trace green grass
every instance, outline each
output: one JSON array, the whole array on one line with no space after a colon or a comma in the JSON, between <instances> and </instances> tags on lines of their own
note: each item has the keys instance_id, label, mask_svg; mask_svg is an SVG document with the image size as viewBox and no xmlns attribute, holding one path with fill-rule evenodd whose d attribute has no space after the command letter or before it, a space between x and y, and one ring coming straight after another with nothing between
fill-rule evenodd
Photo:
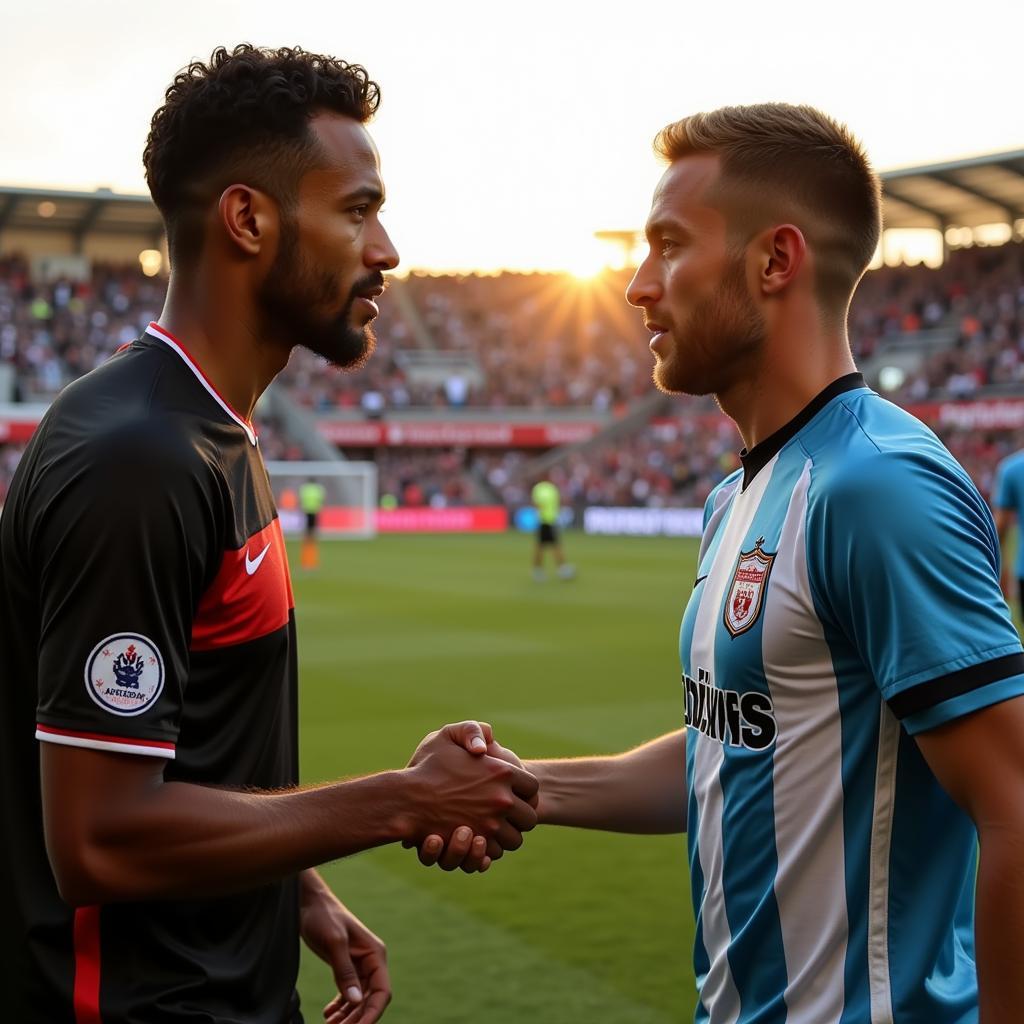
<instances>
[{"instance_id":1,"label":"green grass","mask_svg":"<svg viewBox=\"0 0 1024 1024\"><path fill-rule=\"evenodd\" d=\"M424 733L446 722L473 717L491 721L500 740L526 757L616 752L680 726L683 713L677 646L678 623L694 574L694 541L567 537L568 553L581 570L577 581L534 583L529 573L530 538L503 536L382 537L367 543L323 544L321 569L313 575L294 571L300 650L302 776L306 783L403 765ZM507 856L482 877L422 868L412 852L391 846L322 868L333 889L387 942L395 999L386 1017L391 1024L458 1024L464 1022L555 1024L599 1020L642 1024L675 1024L692 1019L694 981L690 964L693 934L684 837L637 837L540 827L517 854ZM307 1020L314 1024L335 988L325 965L305 955L299 983Z\"/></svg>"}]
</instances>

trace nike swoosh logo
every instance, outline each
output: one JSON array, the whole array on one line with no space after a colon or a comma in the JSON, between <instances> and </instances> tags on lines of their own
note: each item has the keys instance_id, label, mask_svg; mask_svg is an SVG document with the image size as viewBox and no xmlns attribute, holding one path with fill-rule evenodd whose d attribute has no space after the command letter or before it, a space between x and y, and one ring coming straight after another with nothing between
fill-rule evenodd
<instances>
[{"instance_id":1,"label":"nike swoosh logo","mask_svg":"<svg viewBox=\"0 0 1024 1024\"><path fill-rule=\"evenodd\" d=\"M257 555L255 559L250 559L248 549L246 549L245 562L245 570L250 577L258 570L268 551L272 542L268 542L265 548Z\"/></svg>"},{"instance_id":2,"label":"nike swoosh logo","mask_svg":"<svg viewBox=\"0 0 1024 1024\"><path fill-rule=\"evenodd\" d=\"M709 574L704 574L706 575L701 576L696 579L694 584L694 588L707 578Z\"/></svg>"}]
</instances>

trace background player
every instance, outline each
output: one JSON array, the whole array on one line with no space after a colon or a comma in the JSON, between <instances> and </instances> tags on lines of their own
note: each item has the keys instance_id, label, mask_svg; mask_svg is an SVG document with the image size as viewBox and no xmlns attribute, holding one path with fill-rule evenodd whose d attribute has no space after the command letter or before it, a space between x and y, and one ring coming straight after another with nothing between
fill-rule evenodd
<instances>
[{"instance_id":1,"label":"background player","mask_svg":"<svg viewBox=\"0 0 1024 1024\"><path fill-rule=\"evenodd\" d=\"M320 516L326 497L325 487L314 479L310 478L299 487L299 505L305 517L305 524L299 564L306 570L313 570L319 567L318 529Z\"/></svg>"},{"instance_id":2,"label":"background player","mask_svg":"<svg viewBox=\"0 0 1024 1024\"><path fill-rule=\"evenodd\" d=\"M1001 546L1001 587L1007 603L1012 605L1015 595L1018 602L1018 608L1024 610L1024 546L1021 542L1018 529L1015 559L1012 563L1010 558L1011 550L1010 539L1014 525L1020 523L1024 504L1024 451L1019 451L1002 460L997 467L993 492L994 519ZM1017 583L1016 596L1011 583L1015 573Z\"/></svg>"},{"instance_id":3,"label":"background player","mask_svg":"<svg viewBox=\"0 0 1024 1024\"><path fill-rule=\"evenodd\" d=\"M565 580L575 577L575 568L566 562L559 534L560 493L556 485L548 480L540 480L532 487L531 500L538 514L538 525L534 547L533 566L534 579L541 582L546 578L543 563L545 549L550 549L555 561L559 577Z\"/></svg>"},{"instance_id":4,"label":"background player","mask_svg":"<svg viewBox=\"0 0 1024 1024\"><path fill-rule=\"evenodd\" d=\"M330 892L312 865L395 840L418 841L430 831L465 845L474 831L477 855L516 847L535 821L533 777L493 758L475 762L461 746L483 741L476 724L445 728L423 741L405 770L299 790L295 621L283 537L250 415L260 395L300 343L341 367L359 366L373 350L374 301L399 258L378 216L384 195L377 154L364 125L378 106L378 89L361 67L297 50L266 51L243 45L180 72L154 117L144 157L150 189L166 223L172 270L164 311L139 340L60 393L19 463L0 524L0 650L5 668L0 697L0 765L5 863L0 935L5 953L5 1016L27 1024L72 1020L111 1024L200 1019L276 1024L301 1020L295 988L300 937L332 966L339 993L324 1013L330 1023L373 1024L391 999L384 947Z\"/></svg>"},{"instance_id":5,"label":"background player","mask_svg":"<svg viewBox=\"0 0 1024 1024\"><path fill-rule=\"evenodd\" d=\"M967 476L927 428L865 387L853 365L845 332L849 300L876 247L879 228L879 181L848 130L812 108L766 104L693 115L662 130L656 148L670 163L656 190L647 228L649 251L626 293L652 332L656 384L669 393L714 394L745 438L742 465L707 498L698 573L679 633L687 727L619 757L529 763L541 783L540 819L552 823L635 832L688 830L696 934L697 1020L711 1024L918 1021L934 1024L1012 1024L1024 1003L1019 951L1024 945L1024 888L1018 883L1024 823L1024 654L999 592L997 535L987 507Z\"/></svg>"}]
</instances>

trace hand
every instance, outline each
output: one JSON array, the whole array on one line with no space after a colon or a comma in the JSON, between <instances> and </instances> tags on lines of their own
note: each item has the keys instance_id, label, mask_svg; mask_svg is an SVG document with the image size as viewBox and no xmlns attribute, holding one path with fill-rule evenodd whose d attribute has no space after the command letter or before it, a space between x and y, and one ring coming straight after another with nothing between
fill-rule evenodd
<instances>
[{"instance_id":1,"label":"hand","mask_svg":"<svg viewBox=\"0 0 1024 1024\"><path fill-rule=\"evenodd\" d=\"M463 826L456 830L447 844L442 836L434 834L426 837L419 846L418 854L420 862L426 866L437 864L444 870L449 871L459 868L467 873L487 871L493 860L500 859L504 850L493 840L487 841L481 836L474 836L469 827ZM499 744L494 738L491 726L486 723L465 722L453 727L454 735L470 752L479 755L483 753L504 760L522 770L525 766L515 753ZM528 801L536 811L539 803L539 792ZM408 849L416 844L408 841L402 844Z\"/></svg>"},{"instance_id":2,"label":"hand","mask_svg":"<svg viewBox=\"0 0 1024 1024\"><path fill-rule=\"evenodd\" d=\"M407 826L406 845L421 845L430 834L440 836L443 845L454 838L456 844L468 843L468 851L479 850L478 836L488 841L487 855L493 859L504 850L517 849L522 845L522 833L536 826L537 817L534 805L538 787L536 779L521 766L486 754L488 740L494 741L491 729L485 723L463 722L430 734L417 748L408 768L421 790L422 811L414 814ZM469 827L470 835L453 833L460 826Z\"/></svg>"},{"instance_id":3,"label":"hand","mask_svg":"<svg viewBox=\"0 0 1024 1024\"><path fill-rule=\"evenodd\" d=\"M386 963L386 949L382 941L361 923L335 896L314 870L302 872L301 881L300 929L305 944L332 968L339 994L324 1008L325 1024L372 1024L379 1020L393 996Z\"/></svg>"}]
</instances>

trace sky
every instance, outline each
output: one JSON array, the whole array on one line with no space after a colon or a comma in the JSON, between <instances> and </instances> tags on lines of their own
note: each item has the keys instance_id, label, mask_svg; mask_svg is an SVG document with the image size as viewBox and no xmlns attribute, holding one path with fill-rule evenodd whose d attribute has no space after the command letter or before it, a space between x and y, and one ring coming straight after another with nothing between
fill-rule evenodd
<instances>
[{"instance_id":1,"label":"sky","mask_svg":"<svg viewBox=\"0 0 1024 1024\"><path fill-rule=\"evenodd\" d=\"M381 85L382 105L370 129L379 147L388 197L383 220L401 252L404 269L583 269L596 258L594 230L640 228L661 170L650 142L660 127L691 112L727 104L779 100L817 105L851 125L880 169L1024 147L1016 46L1024 33L1024 4L1005 0L809 2L602 0L518 0L514 3L391 0L376 4L313 0L261 3L250 0L177 0L165 5L114 0L37 0L7 5L0 19L0 184L145 192L141 154L150 119L175 71L221 44L296 45L362 64Z\"/></svg>"}]
</instances>

